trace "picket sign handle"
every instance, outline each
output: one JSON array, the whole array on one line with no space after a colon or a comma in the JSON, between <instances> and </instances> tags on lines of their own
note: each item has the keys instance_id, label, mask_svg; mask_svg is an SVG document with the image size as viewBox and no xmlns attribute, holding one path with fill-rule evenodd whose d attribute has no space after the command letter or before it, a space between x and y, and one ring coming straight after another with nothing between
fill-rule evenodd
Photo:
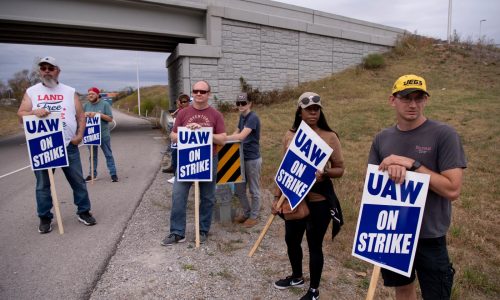
<instances>
[{"instance_id":1,"label":"picket sign handle","mask_svg":"<svg viewBox=\"0 0 500 300\"><path fill-rule=\"evenodd\" d=\"M93 145L90 145L90 163L91 173L90 171L91 175L91 184L95 183L94 182L94 166L93 159L94 161L93 154Z\"/></svg>"},{"instance_id":2,"label":"picket sign handle","mask_svg":"<svg viewBox=\"0 0 500 300\"><path fill-rule=\"evenodd\" d=\"M58 228L60 235L64 234L64 230L60 212L59 204L55 187L55 183L53 175L53 170L54 169L50 168L47 170L49 175L50 187L53 205L55 211L57 224L58 224Z\"/></svg>"},{"instance_id":3,"label":"picket sign handle","mask_svg":"<svg viewBox=\"0 0 500 300\"><path fill-rule=\"evenodd\" d=\"M271 214L268 219L268 220L259 237L252 248L248 254L248 257L252 257L255 252L263 239L273 221L275 217L275 215L273 214ZM281 207L281 206L286 198L285 197L283 193L277 203L277 207Z\"/></svg>"},{"instance_id":4,"label":"picket sign handle","mask_svg":"<svg viewBox=\"0 0 500 300\"><path fill-rule=\"evenodd\" d=\"M366 300L373 300L375 293L381 268L378 266L374 265L373 269L370 283L367 295Z\"/></svg>"},{"instance_id":5,"label":"picket sign handle","mask_svg":"<svg viewBox=\"0 0 500 300\"><path fill-rule=\"evenodd\" d=\"M194 183L195 187L195 240L196 248L200 248L200 235L199 231L200 227L199 222L199 214L200 198L199 181L195 181Z\"/></svg>"}]
</instances>

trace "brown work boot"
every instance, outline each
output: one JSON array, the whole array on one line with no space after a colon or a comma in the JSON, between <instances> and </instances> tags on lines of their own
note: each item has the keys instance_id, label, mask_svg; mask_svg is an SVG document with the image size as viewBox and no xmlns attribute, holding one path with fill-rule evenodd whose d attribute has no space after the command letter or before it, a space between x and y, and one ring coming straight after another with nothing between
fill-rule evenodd
<instances>
[{"instance_id":1,"label":"brown work boot","mask_svg":"<svg viewBox=\"0 0 500 300\"><path fill-rule=\"evenodd\" d=\"M234 218L234 223L244 223L248 218L243 215L239 215Z\"/></svg>"},{"instance_id":2,"label":"brown work boot","mask_svg":"<svg viewBox=\"0 0 500 300\"><path fill-rule=\"evenodd\" d=\"M254 226L258 223L257 219L253 219L249 218L245 221L244 220L243 226L247 228L250 228Z\"/></svg>"}]
</instances>

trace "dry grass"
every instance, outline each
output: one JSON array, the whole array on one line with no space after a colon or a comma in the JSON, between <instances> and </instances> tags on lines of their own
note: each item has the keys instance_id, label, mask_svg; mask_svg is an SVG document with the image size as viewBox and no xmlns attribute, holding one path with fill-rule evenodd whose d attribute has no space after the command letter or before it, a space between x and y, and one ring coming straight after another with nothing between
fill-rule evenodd
<instances>
[{"instance_id":1,"label":"dry grass","mask_svg":"<svg viewBox=\"0 0 500 300\"><path fill-rule=\"evenodd\" d=\"M356 289L359 295L365 294L372 266L350 256L360 202L368 152L373 136L381 129L394 124L394 112L387 102L391 87L395 79L402 74L416 73L426 78L431 95L426 111L427 117L451 124L461 135L468 160L461 197L454 204L452 225L448 237L451 256L457 271L453 293L453 299L500 299L500 287L496 284L500 279L500 239L497 234L500 230L500 224L496 215L500 212L498 203L500 154L500 129L497 118L500 113L499 50L457 45L450 48L433 44L433 40L411 36L399 43L394 52L386 54L386 66L379 70L367 70L354 68L322 80L304 84L282 95L300 94L305 91L314 91L321 95L325 107L324 111L330 125L340 134L346 166L344 177L335 181L335 186L341 200L346 221L343 231L333 244L325 243L326 253L334 253L335 258L348 270L368 273L366 277L350 278L351 288ZM288 96L282 97L278 94L274 104L254 107L262 122L261 146L263 165L262 185L268 188L274 188L274 175L281 161L281 140L285 131L292 125L296 100ZM228 133L235 129L237 113L226 113ZM379 287L379 298L392 297L391 291ZM346 272L340 267L337 281Z\"/></svg>"},{"instance_id":2,"label":"dry grass","mask_svg":"<svg viewBox=\"0 0 500 300\"><path fill-rule=\"evenodd\" d=\"M23 131L21 126L18 122L18 118L16 114L17 110L17 107L7 107L4 106L0 107L0 137L5 136Z\"/></svg>"}]
</instances>

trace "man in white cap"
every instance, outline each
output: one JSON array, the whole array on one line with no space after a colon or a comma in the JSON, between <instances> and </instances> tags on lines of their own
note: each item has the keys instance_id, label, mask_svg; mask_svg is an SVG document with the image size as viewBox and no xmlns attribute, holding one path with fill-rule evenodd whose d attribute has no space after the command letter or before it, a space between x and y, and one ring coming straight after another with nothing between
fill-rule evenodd
<instances>
[{"instance_id":1,"label":"man in white cap","mask_svg":"<svg viewBox=\"0 0 500 300\"><path fill-rule=\"evenodd\" d=\"M424 109L428 101L429 95L424 78L414 75L404 75L397 79L393 86L392 92L389 98L390 105L395 109L397 124L383 130L377 134L372 144L368 160L370 164L379 165L380 170L387 171L390 178L397 183L403 183L407 170L430 175L430 183L412 272L410 278L382 268L384 285L396 287L396 299L416 299L416 290L414 280L418 276L423 299L450 299L454 274L454 270L449 258L446 243L446 235L451 222L451 202L459 197L462 185L463 171L467 164L462 144L460 138L454 129L448 125L437 121L427 119L424 115Z\"/></svg>"},{"instance_id":2,"label":"man in white cap","mask_svg":"<svg viewBox=\"0 0 500 300\"><path fill-rule=\"evenodd\" d=\"M91 206L83 174L78 145L82 141L84 130L86 125L84 112L74 88L70 87L59 82L58 78L61 70L53 57L48 56L39 60L39 74L42 82L27 89L17 113L21 120L23 116L34 115L40 118L46 117L52 112L60 113L64 131L65 145L67 149L69 166L61 168L73 191L74 202L77 207L78 220L87 226L95 225L96 221L90 212ZM36 193L37 211L40 222L38 230L42 234L50 232L52 228L51 223L53 216L51 212L52 202L48 170L38 170L34 171L36 179Z\"/></svg>"}]
</instances>

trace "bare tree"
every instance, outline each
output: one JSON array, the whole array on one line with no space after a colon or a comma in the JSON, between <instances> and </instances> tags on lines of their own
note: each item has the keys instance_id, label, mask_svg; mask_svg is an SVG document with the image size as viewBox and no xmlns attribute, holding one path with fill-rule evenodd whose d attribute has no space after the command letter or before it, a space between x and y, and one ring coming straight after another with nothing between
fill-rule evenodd
<instances>
[{"instance_id":1,"label":"bare tree","mask_svg":"<svg viewBox=\"0 0 500 300\"><path fill-rule=\"evenodd\" d=\"M39 82L38 73L34 70L30 71L26 69L13 74L13 78L8 80L8 85L12 92L12 97L16 99L19 104L27 88Z\"/></svg>"}]
</instances>

